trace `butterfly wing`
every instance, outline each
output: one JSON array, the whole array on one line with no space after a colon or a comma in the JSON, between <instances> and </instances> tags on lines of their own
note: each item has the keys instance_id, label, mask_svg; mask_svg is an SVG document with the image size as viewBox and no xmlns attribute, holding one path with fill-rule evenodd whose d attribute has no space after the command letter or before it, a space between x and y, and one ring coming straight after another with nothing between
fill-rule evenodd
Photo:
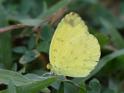
<instances>
[{"instance_id":1,"label":"butterfly wing","mask_svg":"<svg viewBox=\"0 0 124 93\"><path fill-rule=\"evenodd\" d=\"M84 77L88 75L94 68L96 66L98 59L99 61L100 53L100 48L99 44L97 40L93 35L89 34L88 29L84 22L81 19L76 13L71 13L67 15L66 15L59 24L54 34L53 38L51 42L50 49L50 59L51 71L58 75L62 75L74 77Z\"/></svg>"}]
</instances>

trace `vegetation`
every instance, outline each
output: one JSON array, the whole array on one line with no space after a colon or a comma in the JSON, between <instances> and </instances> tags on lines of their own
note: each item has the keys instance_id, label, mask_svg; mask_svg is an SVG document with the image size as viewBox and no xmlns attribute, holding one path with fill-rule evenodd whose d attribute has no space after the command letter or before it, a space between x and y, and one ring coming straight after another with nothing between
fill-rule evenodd
<instances>
[{"instance_id":1,"label":"vegetation","mask_svg":"<svg viewBox=\"0 0 124 93\"><path fill-rule=\"evenodd\" d=\"M0 0L0 93L124 93L124 32L123 34L124 26L124 0ZM101 57L100 61L98 65L95 69L88 77L82 78L74 78L66 77L51 75L45 66L49 63L49 48L51 39L56 27L60 20L64 15L70 11L74 11L78 13L86 23L89 29L90 33L94 34L98 38L101 48Z\"/></svg>"}]
</instances>

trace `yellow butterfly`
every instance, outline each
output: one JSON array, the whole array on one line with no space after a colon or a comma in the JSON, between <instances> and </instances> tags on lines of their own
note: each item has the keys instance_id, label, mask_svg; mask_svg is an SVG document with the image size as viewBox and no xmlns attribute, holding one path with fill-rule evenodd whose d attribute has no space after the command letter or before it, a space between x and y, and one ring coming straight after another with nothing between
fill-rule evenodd
<instances>
[{"instance_id":1,"label":"yellow butterfly","mask_svg":"<svg viewBox=\"0 0 124 93\"><path fill-rule=\"evenodd\" d=\"M51 42L49 54L50 56L50 63L48 66L52 72L58 75L61 75L75 77L85 77L94 69L98 62L100 57L100 46L97 39L91 34L88 31L88 29L84 22L79 16L79 15L73 12L72 12L68 14L61 20L61 21L58 26L54 34Z\"/></svg>"}]
</instances>

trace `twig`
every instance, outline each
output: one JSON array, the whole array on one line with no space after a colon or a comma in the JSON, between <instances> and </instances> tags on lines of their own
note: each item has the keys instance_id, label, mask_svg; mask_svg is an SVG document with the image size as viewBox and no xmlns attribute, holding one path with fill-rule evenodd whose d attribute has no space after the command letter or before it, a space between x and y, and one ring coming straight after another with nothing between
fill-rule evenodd
<instances>
[{"instance_id":1,"label":"twig","mask_svg":"<svg viewBox=\"0 0 124 93\"><path fill-rule=\"evenodd\" d=\"M2 28L0 28L0 33L7 32L11 30L22 28L27 27L27 25L20 24L16 24L14 25L9 26Z\"/></svg>"},{"instance_id":2,"label":"twig","mask_svg":"<svg viewBox=\"0 0 124 93\"><path fill-rule=\"evenodd\" d=\"M65 7L60 9L54 13L50 15L43 19L45 20L39 24L39 25L34 27L33 30L34 32L38 32L41 27L42 23L46 23L44 24L49 23L52 25L65 14L66 11L67 13L67 8Z\"/></svg>"},{"instance_id":3,"label":"twig","mask_svg":"<svg viewBox=\"0 0 124 93\"><path fill-rule=\"evenodd\" d=\"M57 10L59 11L51 15L45 19L44 18L44 23L46 20L48 24L49 21L51 24L55 23L58 19L62 17L62 15L66 12L66 8L61 8L63 9ZM1 28L0 29L0 33L2 33L10 31L16 29L24 28L25 27L30 27L28 25L20 24L16 24L14 25L9 26ZM35 27L32 29L34 32L38 32L41 26L41 24L39 24L39 25Z\"/></svg>"}]
</instances>

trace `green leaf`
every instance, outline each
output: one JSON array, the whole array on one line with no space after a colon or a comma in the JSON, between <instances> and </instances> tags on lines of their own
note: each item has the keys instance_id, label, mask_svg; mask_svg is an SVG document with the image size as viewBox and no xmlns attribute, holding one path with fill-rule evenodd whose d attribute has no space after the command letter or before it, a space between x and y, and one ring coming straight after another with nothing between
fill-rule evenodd
<instances>
[{"instance_id":1,"label":"green leaf","mask_svg":"<svg viewBox=\"0 0 124 93\"><path fill-rule=\"evenodd\" d=\"M31 35L29 40L28 43L28 49L31 50L35 48L36 46L36 36L32 35Z\"/></svg>"},{"instance_id":2,"label":"green leaf","mask_svg":"<svg viewBox=\"0 0 124 93\"><path fill-rule=\"evenodd\" d=\"M11 45L11 36L10 32L6 32L8 33L4 33L0 34L0 64L4 65L3 66L3 68L10 69L11 69L12 65L12 57L11 59L12 55L12 51L10 50L12 50Z\"/></svg>"},{"instance_id":3,"label":"green leaf","mask_svg":"<svg viewBox=\"0 0 124 93\"><path fill-rule=\"evenodd\" d=\"M43 19L47 18L50 15L56 12L57 11L62 8L65 7L70 2L70 0L62 0L56 4L52 6L51 8L47 9L47 11L45 11L39 15L39 17L38 18L32 19L32 18L23 18L23 19L22 18L17 18L18 21L20 21L22 24L29 25L29 26L36 26L37 27L37 26L40 26L41 24L45 24L45 22L47 23L46 20ZM45 21L45 22L44 22Z\"/></svg>"},{"instance_id":4,"label":"green leaf","mask_svg":"<svg viewBox=\"0 0 124 93\"><path fill-rule=\"evenodd\" d=\"M4 0L0 0L0 4L2 4Z\"/></svg>"},{"instance_id":5,"label":"green leaf","mask_svg":"<svg viewBox=\"0 0 124 93\"><path fill-rule=\"evenodd\" d=\"M47 9L49 10L45 12L38 17L42 19L46 18L46 16L48 16L54 13L60 9L64 7L69 4L71 0L63 0L59 1L57 4L53 5L50 9Z\"/></svg>"},{"instance_id":6,"label":"green leaf","mask_svg":"<svg viewBox=\"0 0 124 93\"><path fill-rule=\"evenodd\" d=\"M0 69L0 82L5 84L9 84L12 79L13 81L13 83L18 86L19 85L20 85L30 82L30 80L22 75L16 72L2 69Z\"/></svg>"},{"instance_id":7,"label":"green leaf","mask_svg":"<svg viewBox=\"0 0 124 93\"><path fill-rule=\"evenodd\" d=\"M17 20L21 23L25 25L31 26L35 26L40 25L38 24L44 20L40 19L42 20L37 19L25 18L18 18L15 20Z\"/></svg>"},{"instance_id":8,"label":"green leaf","mask_svg":"<svg viewBox=\"0 0 124 93\"><path fill-rule=\"evenodd\" d=\"M41 90L41 93L51 93L51 92L49 88L45 88Z\"/></svg>"},{"instance_id":9,"label":"green leaf","mask_svg":"<svg viewBox=\"0 0 124 93\"><path fill-rule=\"evenodd\" d=\"M50 42L52 38L54 32L53 28L49 26L45 26L43 29L43 31L41 33L41 39L42 39L38 45L37 44L37 49L38 51L48 53L49 51Z\"/></svg>"},{"instance_id":10,"label":"green leaf","mask_svg":"<svg viewBox=\"0 0 124 93\"><path fill-rule=\"evenodd\" d=\"M109 89L104 89L103 93L117 93L112 90L108 88ZM122 91L122 93L123 93L123 92Z\"/></svg>"},{"instance_id":11,"label":"green leaf","mask_svg":"<svg viewBox=\"0 0 124 93\"><path fill-rule=\"evenodd\" d=\"M75 85L67 82L64 82L64 85L65 93L78 93L76 92L80 89L78 87L74 86Z\"/></svg>"},{"instance_id":12,"label":"green leaf","mask_svg":"<svg viewBox=\"0 0 124 93\"><path fill-rule=\"evenodd\" d=\"M22 54L26 52L27 51L26 47L22 46L18 46L20 47L16 47L12 50L16 53L18 53Z\"/></svg>"},{"instance_id":13,"label":"green leaf","mask_svg":"<svg viewBox=\"0 0 124 93\"><path fill-rule=\"evenodd\" d=\"M87 91L86 86L84 82L81 82L80 84L79 93L87 93Z\"/></svg>"},{"instance_id":14,"label":"green leaf","mask_svg":"<svg viewBox=\"0 0 124 93\"><path fill-rule=\"evenodd\" d=\"M120 4L120 11L123 17L124 13L124 2L123 0Z\"/></svg>"},{"instance_id":15,"label":"green leaf","mask_svg":"<svg viewBox=\"0 0 124 93\"><path fill-rule=\"evenodd\" d=\"M21 57L19 61L21 64L25 64L30 62L36 59L40 54L37 50L33 50L31 51L26 51L26 53Z\"/></svg>"},{"instance_id":16,"label":"green leaf","mask_svg":"<svg viewBox=\"0 0 124 93\"><path fill-rule=\"evenodd\" d=\"M1 91L0 92L1 93L8 93L7 90L3 90Z\"/></svg>"},{"instance_id":17,"label":"green leaf","mask_svg":"<svg viewBox=\"0 0 124 93\"><path fill-rule=\"evenodd\" d=\"M85 1L86 3L93 4L97 4L98 2L98 0L87 0L83 0L83 3Z\"/></svg>"},{"instance_id":18,"label":"green leaf","mask_svg":"<svg viewBox=\"0 0 124 93\"><path fill-rule=\"evenodd\" d=\"M61 82L62 81L58 80L56 81L52 84L51 85L54 89L59 90L59 85L60 87Z\"/></svg>"},{"instance_id":19,"label":"green leaf","mask_svg":"<svg viewBox=\"0 0 124 93\"><path fill-rule=\"evenodd\" d=\"M41 89L45 89L43 88L47 87L52 83L56 81L56 77L41 77L41 80L36 80L27 84L20 86L17 87L18 93L37 93L41 91Z\"/></svg>"},{"instance_id":20,"label":"green leaf","mask_svg":"<svg viewBox=\"0 0 124 93\"><path fill-rule=\"evenodd\" d=\"M96 67L91 73L88 77L85 78L86 80L90 78L98 72L109 62L115 58L119 57L120 56L124 55L124 49L120 49L122 50L118 50L114 52L103 57L100 61Z\"/></svg>"},{"instance_id":21,"label":"green leaf","mask_svg":"<svg viewBox=\"0 0 124 93\"><path fill-rule=\"evenodd\" d=\"M88 93L101 93L101 87L100 82L96 79L94 79L90 81L89 84L89 88Z\"/></svg>"},{"instance_id":22,"label":"green leaf","mask_svg":"<svg viewBox=\"0 0 124 93\"><path fill-rule=\"evenodd\" d=\"M82 78L75 78L71 80L74 84L74 85L78 86L78 92L76 93L87 93L86 86L84 80L84 78L80 77Z\"/></svg>"},{"instance_id":23,"label":"green leaf","mask_svg":"<svg viewBox=\"0 0 124 93\"><path fill-rule=\"evenodd\" d=\"M8 85L8 93L18 93L16 91L16 87L12 80L11 80Z\"/></svg>"},{"instance_id":24,"label":"green leaf","mask_svg":"<svg viewBox=\"0 0 124 93\"><path fill-rule=\"evenodd\" d=\"M100 18L102 19L100 19L103 26L104 28L105 26L105 29L109 32L109 36L110 35L113 42L116 46L116 47L120 48L124 48L124 43L121 42L124 42L124 39L122 37L113 25L110 25L112 24L107 21L107 20Z\"/></svg>"},{"instance_id":25,"label":"green leaf","mask_svg":"<svg viewBox=\"0 0 124 93\"><path fill-rule=\"evenodd\" d=\"M40 91L42 89L43 89L48 86L52 83L56 81L57 77L51 76L52 77L48 76L50 77L44 77L32 74L24 76L16 72L7 70L0 69L0 83L2 83L7 84L7 85L11 83L11 84L9 87L15 89L15 88L14 86L15 85L16 86L17 92L18 93L36 93ZM30 77L28 76L33 76L33 79L32 77L28 78ZM12 86L12 83L14 84L14 85L13 84ZM9 81L13 81L11 82ZM13 89L12 91L14 91Z\"/></svg>"},{"instance_id":26,"label":"green leaf","mask_svg":"<svg viewBox=\"0 0 124 93\"><path fill-rule=\"evenodd\" d=\"M0 33L0 65L2 65L2 68L11 69L12 65L12 50L11 37L11 33L9 32L5 32L7 33ZM8 15L7 10L4 8L2 4L0 4L0 12L1 10L0 17L0 27L2 27L8 25L7 21Z\"/></svg>"},{"instance_id":27,"label":"green leaf","mask_svg":"<svg viewBox=\"0 0 124 93\"><path fill-rule=\"evenodd\" d=\"M21 0L20 3L20 5L18 7L20 8L21 12L20 14L27 15L31 14L30 15L30 16L35 15L36 15L38 10L39 13L38 8L37 11L34 10L38 7L39 7L39 6L35 0ZM40 1L39 4L41 4L41 7L42 5ZM42 6L41 9L40 12L42 10ZM31 10L32 10L32 11L31 12Z\"/></svg>"},{"instance_id":28,"label":"green leaf","mask_svg":"<svg viewBox=\"0 0 124 93\"><path fill-rule=\"evenodd\" d=\"M113 90L115 93L117 93L119 88L119 81L115 79L111 78L109 78L108 85L109 89Z\"/></svg>"},{"instance_id":29,"label":"green leaf","mask_svg":"<svg viewBox=\"0 0 124 93\"><path fill-rule=\"evenodd\" d=\"M109 23L110 21L110 24L114 26L116 28L122 28L123 26L123 21L119 19L119 18L112 14L114 13L110 12L110 10L102 5L101 3L97 3L97 4L91 6L89 12L92 16L89 17L93 18L94 22L97 24L98 23L99 25L99 20L100 22L99 18L102 18L108 21Z\"/></svg>"},{"instance_id":30,"label":"green leaf","mask_svg":"<svg viewBox=\"0 0 124 93\"><path fill-rule=\"evenodd\" d=\"M109 40L108 36L107 36L102 33L95 33L95 35L98 40L101 47L103 47L108 44Z\"/></svg>"},{"instance_id":31,"label":"green leaf","mask_svg":"<svg viewBox=\"0 0 124 93\"><path fill-rule=\"evenodd\" d=\"M65 93L74 93L72 92L76 93L79 92L81 93L85 91L84 89L85 88L81 86L80 88L80 84L77 84L76 82L69 80L64 80L64 87ZM80 90L81 90L82 91L80 91Z\"/></svg>"},{"instance_id":32,"label":"green leaf","mask_svg":"<svg viewBox=\"0 0 124 93\"><path fill-rule=\"evenodd\" d=\"M40 80L43 79L43 81L45 77L42 77L35 74L33 74L29 73L31 74L26 74L25 77L26 77L32 81Z\"/></svg>"},{"instance_id":33,"label":"green leaf","mask_svg":"<svg viewBox=\"0 0 124 93\"><path fill-rule=\"evenodd\" d=\"M43 12L44 14L47 10L48 12L48 9L47 2L43 2Z\"/></svg>"},{"instance_id":34,"label":"green leaf","mask_svg":"<svg viewBox=\"0 0 124 93\"><path fill-rule=\"evenodd\" d=\"M60 87L59 85L59 89L57 93L64 93L64 82L61 82Z\"/></svg>"}]
</instances>

